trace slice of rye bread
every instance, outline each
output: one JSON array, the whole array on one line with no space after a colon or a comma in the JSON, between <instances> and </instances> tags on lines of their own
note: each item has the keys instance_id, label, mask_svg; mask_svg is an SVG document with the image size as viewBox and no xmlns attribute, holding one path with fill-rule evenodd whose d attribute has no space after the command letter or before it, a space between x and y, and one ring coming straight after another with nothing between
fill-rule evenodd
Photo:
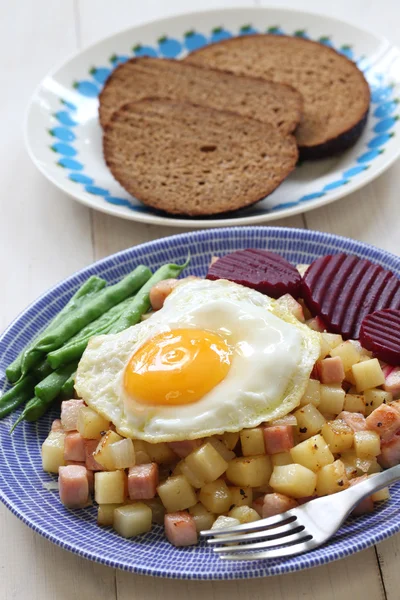
<instances>
[{"instance_id":1,"label":"slice of rye bread","mask_svg":"<svg viewBox=\"0 0 400 600\"><path fill-rule=\"evenodd\" d=\"M171 100L150 98L134 103L128 103L115 112L104 129L103 148L106 162L116 180L132 195L147 205L170 214L197 216L207 216L236 210L253 204L271 193L295 167L298 155L295 139L291 134L283 135L275 126L229 112Z\"/></svg>"},{"instance_id":2,"label":"slice of rye bread","mask_svg":"<svg viewBox=\"0 0 400 600\"><path fill-rule=\"evenodd\" d=\"M296 133L301 159L314 159L329 156L346 149L354 144L361 134L367 119L370 100L369 86L362 73L354 63L332 49L319 43L299 38L264 34L260 34L234 38L204 47L186 57L185 61L198 65L227 70L239 75L247 75L290 84L302 94L304 102L303 116Z\"/></svg>"},{"instance_id":3,"label":"slice of rye bread","mask_svg":"<svg viewBox=\"0 0 400 600\"><path fill-rule=\"evenodd\" d=\"M108 79L100 95L99 116L102 127L110 120L113 112L128 102L141 100L146 97L157 97L189 102L223 110L227 110L265 122L276 124L283 133L293 132L300 121L302 110L302 99L300 94L290 86L275 83L256 78L240 77L205 67L199 67L183 63L179 61L147 57L132 59L117 67Z\"/></svg>"}]
</instances>

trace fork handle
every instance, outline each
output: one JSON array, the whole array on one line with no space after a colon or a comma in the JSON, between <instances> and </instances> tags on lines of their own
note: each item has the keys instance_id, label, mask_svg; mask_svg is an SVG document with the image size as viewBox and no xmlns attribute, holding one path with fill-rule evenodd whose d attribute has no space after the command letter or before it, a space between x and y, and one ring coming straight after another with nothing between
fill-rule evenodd
<instances>
[{"instance_id":1,"label":"fork handle","mask_svg":"<svg viewBox=\"0 0 400 600\"><path fill-rule=\"evenodd\" d=\"M354 486L343 491L342 494L348 493L352 500L353 501L352 508L369 495L383 488L388 486L397 481L400 480L400 464L379 473Z\"/></svg>"}]
</instances>

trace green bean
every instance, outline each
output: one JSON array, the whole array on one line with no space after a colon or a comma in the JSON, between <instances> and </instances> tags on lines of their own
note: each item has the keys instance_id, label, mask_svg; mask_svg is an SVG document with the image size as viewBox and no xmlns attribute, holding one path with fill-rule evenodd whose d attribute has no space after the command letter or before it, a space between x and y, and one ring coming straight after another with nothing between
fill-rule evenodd
<instances>
[{"instance_id":1,"label":"green bean","mask_svg":"<svg viewBox=\"0 0 400 600\"><path fill-rule=\"evenodd\" d=\"M26 376L12 388L3 394L0 398L0 419L5 417L25 402L27 402L32 395L34 389L35 381L34 377L30 376Z\"/></svg>"},{"instance_id":2,"label":"green bean","mask_svg":"<svg viewBox=\"0 0 400 600\"><path fill-rule=\"evenodd\" d=\"M35 396L42 400L43 403L50 404L59 394L62 387L76 369L78 363L74 362L74 363L66 365L54 371L35 386Z\"/></svg>"},{"instance_id":3,"label":"green bean","mask_svg":"<svg viewBox=\"0 0 400 600\"><path fill-rule=\"evenodd\" d=\"M35 378L38 383L40 381L49 375L53 370L53 369L47 359L45 359L37 365L36 366L32 368L31 372L32 374Z\"/></svg>"},{"instance_id":4,"label":"green bean","mask_svg":"<svg viewBox=\"0 0 400 600\"><path fill-rule=\"evenodd\" d=\"M87 324L93 321L109 309L137 291L151 276L151 272L147 267L140 265L131 273L115 285L107 287L103 290L94 298L78 309L61 323L47 335L42 338L39 344L37 344L37 349L46 352L50 352L60 347Z\"/></svg>"},{"instance_id":5,"label":"green bean","mask_svg":"<svg viewBox=\"0 0 400 600\"><path fill-rule=\"evenodd\" d=\"M74 371L63 385L61 389L61 391L62 397L67 398L73 398L74 394L74 385L75 381L76 371Z\"/></svg>"},{"instance_id":6,"label":"green bean","mask_svg":"<svg viewBox=\"0 0 400 600\"><path fill-rule=\"evenodd\" d=\"M40 340L43 336L48 334L51 330L59 325L65 317L73 311L85 301L87 300L87 297L98 293L106 285L106 281L96 276L92 276L82 285L65 306L56 316L41 334L19 354L17 358L7 367L6 372L8 380L12 383L17 382L21 377L25 373L43 358L43 353L34 349L34 347Z\"/></svg>"}]
</instances>

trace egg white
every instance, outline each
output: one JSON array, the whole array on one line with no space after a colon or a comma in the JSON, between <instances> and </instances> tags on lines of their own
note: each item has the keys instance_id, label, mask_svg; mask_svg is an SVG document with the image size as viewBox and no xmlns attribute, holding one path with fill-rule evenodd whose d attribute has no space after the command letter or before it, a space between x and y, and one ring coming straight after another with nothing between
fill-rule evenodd
<instances>
[{"instance_id":1,"label":"egg white","mask_svg":"<svg viewBox=\"0 0 400 600\"><path fill-rule=\"evenodd\" d=\"M120 434L154 443L198 438L226 432L233 432L284 416L297 407L320 351L319 336L278 305L276 301L254 290L223 280L216 281L198 280L184 283L176 288L166 300L164 307L145 321L118 334L98 336L91 339L78 367L75 386L78 395L90 406L112 422ZM220 334L233 349L231 367L225 378L199 401L187 405L165 406L147 406L128 396L123 385L124 370L132 355L148 340L159 333L180 328L204 329Z\"/></svg>"}]
</instances>

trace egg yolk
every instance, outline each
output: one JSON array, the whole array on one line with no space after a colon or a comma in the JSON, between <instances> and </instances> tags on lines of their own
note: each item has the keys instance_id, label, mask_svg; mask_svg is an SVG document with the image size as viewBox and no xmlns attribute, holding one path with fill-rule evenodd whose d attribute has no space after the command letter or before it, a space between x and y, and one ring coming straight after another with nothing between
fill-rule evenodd
<instances>
[{"instance_id":1,"label":"egg yolk","mask_svg":"<svg viewBox=\"0 0 400 600\"><path fill-rule=\"evenodd\" d=\"M141 403L148 405L182 405L196 402L223 380L229 371L231 359L231 350L223 338L215 333L198 329L179 329L157 334L141 347L131 358L125 370L124 377L124 386L127 393Z\"/></svg>"}]
</instances>

